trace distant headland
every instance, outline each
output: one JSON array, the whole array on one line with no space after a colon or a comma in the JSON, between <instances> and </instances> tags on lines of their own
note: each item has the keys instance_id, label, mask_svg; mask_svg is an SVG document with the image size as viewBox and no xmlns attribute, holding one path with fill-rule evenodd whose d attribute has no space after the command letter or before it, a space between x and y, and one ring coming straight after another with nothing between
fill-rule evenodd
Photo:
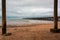
<instances>
[{"instance_id":1,"label":"distant headland","mask_svg":"<svg viewBox=\"0 0 60 40\"><path fill-rule=\"evenodd\" d=\"M54 17L36 17L34 18L25 18L23 19L28 19L39 20L44 20L53 21L54 19ZM58 21L60 21L60 15L58 18Z\"/></svg>"}]
</instances>

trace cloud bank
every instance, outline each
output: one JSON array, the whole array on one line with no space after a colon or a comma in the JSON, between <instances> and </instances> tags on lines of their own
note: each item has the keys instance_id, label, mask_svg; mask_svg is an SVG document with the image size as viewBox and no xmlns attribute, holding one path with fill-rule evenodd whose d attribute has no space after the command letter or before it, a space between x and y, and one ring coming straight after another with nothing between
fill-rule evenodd
<instances>
[{"instance_id":1,"label":"cloud bank","mask_svg":"<svg viewBox=\"0 0 60 40\"><path fill-rule=\"evenodd\" d=\"M40 17L53 16L53 12L54 0L7 0L7 4L6 2L7 6L6 4L7 10L6 8L7 12L7 16L12 16L25 17ZM59 9L58 13L60 13L60 7L59 3L60 5L60 0L57 2L59 2L58 5ZM0 17L1 15L1 6L0 7ZM1 5L1 1L0 0L0 5ZM59 15L60 17L60 14L58 14Z\"/></svg>"}]
</instances>

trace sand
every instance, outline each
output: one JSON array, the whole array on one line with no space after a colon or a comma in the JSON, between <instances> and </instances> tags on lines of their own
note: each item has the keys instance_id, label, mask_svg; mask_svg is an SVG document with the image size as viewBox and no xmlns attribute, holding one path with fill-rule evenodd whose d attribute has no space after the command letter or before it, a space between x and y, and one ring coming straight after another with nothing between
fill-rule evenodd
<instances>
[{"instance_id":1,"label":"sand","mask_svg":"<svg viewBox=\"0 0 60 40\"><path fill-rule=\"evenodd\" d=\"M7 33L13 33L9 36L3 36L1 35L2 31L1 33L2 30L1 29L0 27L1 32L0 30L0 40L60 40L60 33L52 33L51 34L50 29L53 28L53 23L48 23L50 24L46 23L48 24L41 24L31 25L30 27L30 25L23 27L20 26L16 27L11 27L7 28ZM59 25L58 25L60 29L60 24L60 23L58 23Z\"/></svg>"}]
</instances>

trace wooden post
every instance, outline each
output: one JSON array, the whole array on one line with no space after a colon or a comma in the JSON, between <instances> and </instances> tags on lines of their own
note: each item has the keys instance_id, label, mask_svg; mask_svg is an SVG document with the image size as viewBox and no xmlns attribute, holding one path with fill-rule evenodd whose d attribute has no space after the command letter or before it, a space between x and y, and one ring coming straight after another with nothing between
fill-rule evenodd
<instances>
[{"instance_id":1,"label":"wooden post","mask_svg":"<svg viewBox=\"0 0 60 40\"><path fill-rule=\"evenodd\" d=\"M2 35L6 34L6 0L2 0Z\"/></svg>"},{"instance_id":2,"label":"wooden post","mask_svg":"<svg viewBox=\"0 0 60 40\"><path fill-rule=\"evenodd\" d=\"M58 0L54 0L54 29L49 30L52 32L59 33L60 31L60 29L58 29Z\"/></svg>"},{"instance_id":3,"label":"wooden post","mask_svg":"<svg viewBox=\"0 0 60 40\"><path fill-rule=\"evenodd\" d=\"M58 0L54 0L54 29L58 29Z\"/></svg>"}]
</instances>

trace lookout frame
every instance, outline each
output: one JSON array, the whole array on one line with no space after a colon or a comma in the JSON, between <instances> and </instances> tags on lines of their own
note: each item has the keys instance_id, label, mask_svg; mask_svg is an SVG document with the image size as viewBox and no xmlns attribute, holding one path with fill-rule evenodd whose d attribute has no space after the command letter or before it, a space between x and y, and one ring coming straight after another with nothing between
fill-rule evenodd
<instances>
[{"instance_id":1,"label":"lookout frame","mask_svg":"<svg viewBox=\"0 0 60 40\"><path fill-rule=\"evenodd\" d=\"M49 32L59 33L60 31L60 29L58 29L58 14L57 16L58 12L58 0L54 0L54 28L49 30L51 31ZM2 35L8 34L7 33L6 27L7 29L6 24L6 0L2 0Z\"/></svg>"}]
</instances>

